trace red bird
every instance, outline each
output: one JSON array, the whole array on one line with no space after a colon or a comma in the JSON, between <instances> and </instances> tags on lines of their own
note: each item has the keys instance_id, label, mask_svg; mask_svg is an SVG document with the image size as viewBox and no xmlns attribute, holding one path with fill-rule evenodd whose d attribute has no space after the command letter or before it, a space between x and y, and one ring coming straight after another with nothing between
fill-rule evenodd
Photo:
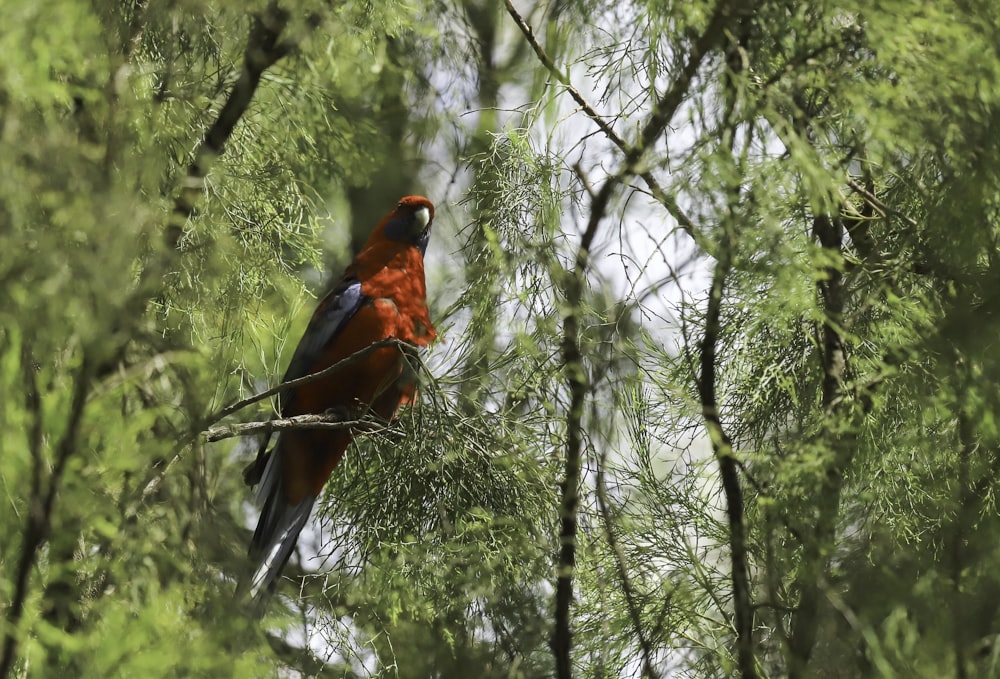
<instances>
[{"instance_id":1,"label":"red bird","mask_svg":"<svg viewBox=\"0 0 1000 679\"><path fill-rule=\"evenodd\" d=\"M437 335L428 315L423 259L434 215L434 205L422 196L406 196L381 221L334 288L319 303L283 377L283 382L316 373L382 340L395 339L415 348L428 345ZM285 430L268 456L259 458L247 471L247 483L261 482L256 496L262 510L249 551L256 568L251 579L240 586L256 598L262 590L271 589L289 556L318 496L355 435L350 430ZM278 399L281 417L337 411L367 412L391 420L400 406L414 400L416 376L410 364L413 352L402 346L387 346L370 351L324 378L284 392Z\"/></svg>"}]
</instances>

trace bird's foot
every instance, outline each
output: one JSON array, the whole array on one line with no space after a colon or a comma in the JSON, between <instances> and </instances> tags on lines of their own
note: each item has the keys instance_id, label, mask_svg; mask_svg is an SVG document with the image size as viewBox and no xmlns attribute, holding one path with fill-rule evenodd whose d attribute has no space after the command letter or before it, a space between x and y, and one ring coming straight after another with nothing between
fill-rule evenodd
<instances>
[{"instance_id":1,"label":"bird's foot","mask_svg":"<svg viewBox=\"0 0 1000 679\"><path fill-rule=\"evenodd\" d=\"M358 418L358 414L357 410L346 406L335 406L325 410L323 415L338 419L338 420L347 421Z\"/></svg>"}]
</instances>

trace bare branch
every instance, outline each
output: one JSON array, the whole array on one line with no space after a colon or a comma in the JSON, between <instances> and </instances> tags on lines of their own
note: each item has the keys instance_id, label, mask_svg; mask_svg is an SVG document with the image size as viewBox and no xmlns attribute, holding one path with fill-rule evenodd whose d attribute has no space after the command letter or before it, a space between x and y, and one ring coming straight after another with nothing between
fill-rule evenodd
<instances>
[{"instance_id":1,"label":"bare branch","mask_svg":"<svg viewBox=\"0 0 1000 679\"><path fill-rule=\"evenodd\" d=\"M345 419L343 415L333 414L322 415L300 415L286 418L219 426L202 432L209 443L238 436L245 436L263 433L269 434L274 431L297 430L311 430L324 429L331 430L364 428L366 430L375 430L386 426L369 419Z\"/></svg>"}]
</instances>

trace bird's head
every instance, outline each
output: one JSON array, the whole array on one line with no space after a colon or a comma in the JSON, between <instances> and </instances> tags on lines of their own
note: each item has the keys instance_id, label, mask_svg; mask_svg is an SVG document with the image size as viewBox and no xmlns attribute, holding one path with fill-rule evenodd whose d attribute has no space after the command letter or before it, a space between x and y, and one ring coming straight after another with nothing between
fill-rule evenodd
<instances>
[{"instance_id":1,"label":"bird's head","mask_svg":"<svg viewBox=\"0 0 1000 679\"><path fill-rule=\"evenodd\" d=\"M384 238L413 245L424 253L428 244L432 222L434 217L434 206L427 198L420 196L406 196L399 201L393 210L385 217L381 230Z\"/></svg>"}]
</instances>

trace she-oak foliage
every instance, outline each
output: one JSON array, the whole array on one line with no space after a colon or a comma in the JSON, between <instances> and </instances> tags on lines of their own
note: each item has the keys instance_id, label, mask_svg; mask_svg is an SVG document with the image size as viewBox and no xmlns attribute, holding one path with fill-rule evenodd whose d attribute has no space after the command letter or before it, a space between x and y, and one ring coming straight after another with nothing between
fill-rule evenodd
<instances>
[{"instance_id":1,"label":"she-oak foliage","mask_svg":"<svg viewBox=\"0 0 1000 679\"><path fill-rule=\"evenodd\" d=\"M0 486L0 677L104 676L697 677L986 677L1000 675L997 478L1000 281L997 252L1000 163L1000 7L990 2L929 7L924 3L651 2L477 3L103 3L3 3L0 78ZM252 626L231 600L251 522L240 472L255 444L205 441L213 411L264 388L282 373L311 303L302 282L321 289L320 251L348 260L346 217L401 168L440 208L428 263L432 315L444 338L427 354L419 405L353 447L329 485L313 540L320 558L293 563L264 625ZM260 76L221 149L203 143L255 62ZM230 422L268 419L259 403L230 416Z\"/></svg>"}]
</instances>

